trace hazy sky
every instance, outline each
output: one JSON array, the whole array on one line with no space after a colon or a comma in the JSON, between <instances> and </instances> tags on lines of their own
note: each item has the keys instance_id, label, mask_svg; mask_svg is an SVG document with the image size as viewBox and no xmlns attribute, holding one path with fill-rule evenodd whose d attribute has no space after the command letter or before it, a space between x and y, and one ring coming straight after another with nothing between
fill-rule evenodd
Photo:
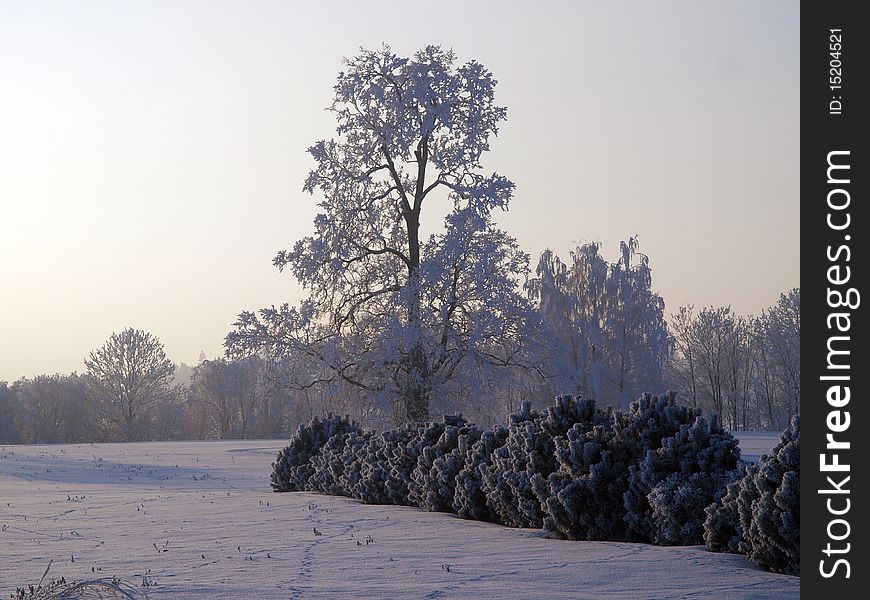
<instances>
[{"instance_id":1,"label":"hazy sky","mask_svg":"<svg viewBox=\"0 0 870 600\"><path fill-rule=\"evenodd\" d=\"M201 349L214 358L239 311L301 298L296 282L270 265L275 253L311 231L316 199L300 191L312 162L304 151L313 141L334 135L334 120L325 110L342 56L386 42L405 56L432 42L454 48L460 60L477 59L498 78L497 101L510 111L485 165L515 180L518 188L510 212L496 218L534 258L547 245L564 257L577 242L601 240L606 256L614 260L619 241L637 233L669 312L684 304L730 304L740 313L757 313L799 282L799 6L797 1L697 2L296 2L57 2L0 0L0 381L43 373L83 371L82 357L126 325L147 329L163 340L173 360L194 363Z\"/></svg>"}]
</instances>

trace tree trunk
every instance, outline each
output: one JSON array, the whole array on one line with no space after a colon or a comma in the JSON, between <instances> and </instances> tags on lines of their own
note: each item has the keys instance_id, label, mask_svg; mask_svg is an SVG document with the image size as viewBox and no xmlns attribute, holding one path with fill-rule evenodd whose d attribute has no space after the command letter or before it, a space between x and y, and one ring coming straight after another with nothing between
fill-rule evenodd
<instances>
[{"instance_id":1,"label":"tree trunk","mask_svg":"<svg viewBox=\"0 0 870 600\"><path fill-rule=\"evenodd\" d=\"M418 161L418 176L413 207L406 207L405 214L409 248L408 285L410 293L408 299L408 328L410 341L405 363L406 387L404 400L406 417L411 421L426 421L429 417L429 393L431 389L431 374L423 342L423 335L421 318L420 255L419 222L425 181L426 165L428 158L428 148L426 140L422 140L415 153Z\"/></svg>"},{"instance_id":2,"label":"tree trunk","mask_svg":"<svg viewBox=\"0 0 870 600\"><path fill-rule=\"evenodd\" d=\"M408 323L410 342L405 362L406 387L404 400L406 417L411 421L426 421L429 417L429 407L430 373L422 338L421 305L419 274L419 224L415 210L408 222L410 261L408 281L409 290Z\"/></svg>"}]
</instances>

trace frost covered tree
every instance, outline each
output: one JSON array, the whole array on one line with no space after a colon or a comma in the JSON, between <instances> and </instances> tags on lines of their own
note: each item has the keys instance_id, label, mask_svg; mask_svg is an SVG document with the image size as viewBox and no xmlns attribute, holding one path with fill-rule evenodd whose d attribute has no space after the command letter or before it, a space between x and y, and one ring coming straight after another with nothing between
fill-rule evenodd
<instances>
[{"instance_id":1,"label":"frost covered tree","mask_svg":"<svg viewBox=\"0 0 870 600\"><path fill-rule=\"evenodd\" d=\"M10 444L19 443L22 437L19 431L17 420L18 407L15 401L17 397L8 386L7 381L0 381L0 444Z\"/></svg>"},{"instance_id":2,"label":"frost covered tree","mask_svg":"<svg viewBox=\"0 0 870 600\"><path fill-rule=\"evenodd\" d=\"M548 249L542 254L536 270L537 277L528 282L527 291L537 302L546 327L546 338L542 346L546 356L544 370L554 378L558 393L574 393L594 398L601 402L625 407L642 393L662 390L664 369L671 355L671 342L664 316L664 301L653 289L648 257L640 252L637 238L620 243L620 257L616 263L608 263L599 253L599 243L581 245L571 253L571 264L564 263Z\"/></svg>"},{"instance_id":3,"label":"frost covered tree","mask_svg":"<svg viewBox=\"0 0 870 600\"><path fill-rule=\"evenodd\" d=\"M264 394L261 372L262 368L255 356L242 359L233 361L222 359L204 361L192 369L190 386L188 394L190 400L204 406L206 415L212 422L212 428L219 438L226 438L230 433L247 438L250 422L263 398Z\"/></svg>"},{"instance_id":4,"label":"frost covered tree","mask_svg":"<svg viewBox=\"0 0 870 600\"><path fill-rule=\"evenodd\" d=\"M121 333L114 333L104 345L90 353L85 360L91 395L104 416L118 427L127 439L132 439L136 436L134 427L136 419L144 409L164 399L168 394L174 371L174 365L168 358L159 339L144 331L126 327Z\"/></svg>"},{"instance_id":5,"label":"frost covered tree","mask_svg":"<svg viewBox=\"0 0 870 600\"><path fill-rule=\"evenodd\" d=\"M695 313L692 306L684 307L674 319L679 326L677 330L677 345L683 355L673 364L676 383L688 384L693 405L713 411L722 416L727 426L732 429L740 429L737 414L738 399L735 394L741 387L735 383L735 373L739 371L743 356L745 323L742 317L733 313L730 307L706 307Z\"/></svg>"},{"instance_id":6,"label":"frost covered tree","mask_svg":"<svg viewBox=\"0 0 870 600\"><path fill-rule=\"evenodd\" d=\"M756 392L759 397L759 408L765 416L765 426L769 428L781 427L794 415L798 414L800 403L800 288L794 288L781 295L777 303L763 312L762 316L756 320L756 328L755 333L757 350L755 354L756 370Z\"/></svg>"},{"instance_id":7,"label":"frost covered tree","mask_svg":"<svg viewBox=\"0 0 870 600\"><path fill-rule=\"evenodd\" d=\"M800 390L800 290L796 288L781 295L779 301L756 317L745 317L733 313L730 307L708 307L697 311L691 306L682 307L671 317L671 328L675 350L668 365L667 376L670 383L688 404L719 413L728 429L783 429L799 408Z\"/></svg>"},{"instance_id":8,"label":"frost covered tree","mask_svg":"<svg viewBox=\"0 0 870 600\"><path fill-rule=\"evenodd\" d=\"M700 358L694 335L695 317L693 305L679 307L679 311L671 315L670 327L674 349L671 359L667 366L667 378L674 388L680 391L681 397L695 408L700 406L701 383Z\"/></svg>"},{"instance_id":9,"label":"frost covered tree","mask_svg":"<svg viewBox=\"0 0 870 600\"><path fill-rule=\"evenodd\" d=\"M386 46L378 50L363 50L348 60L338 77L330 109L337 119L337 138L317 142L308 150L316 163L304 185L304 191L321 196L313 234L277 255L273 264L289 271L305 286L309 297L297 307L284 306L242 313L225 343L230 353L264 352L275 358L304 354L324 366L316 381L326 384L342 382L379 399L386 412L392 405L409 421L422 421L429 417L431 403L449 395L451 382L459 381L476 366L499 367L514 365L519 357L529 305L516 290L529 261L514 239L493 225L491 212L507 208L515 185L501 174L484 172L481 160L507 111L494 103L495 78L484 66L472 60L459 66L452 51L429 45L409 58L398 56ZM436 222L438 206L448 204L442 228L427 235L420 223ZM298 381L300 387L315 381Z\"/></svg>"}]
</instances>

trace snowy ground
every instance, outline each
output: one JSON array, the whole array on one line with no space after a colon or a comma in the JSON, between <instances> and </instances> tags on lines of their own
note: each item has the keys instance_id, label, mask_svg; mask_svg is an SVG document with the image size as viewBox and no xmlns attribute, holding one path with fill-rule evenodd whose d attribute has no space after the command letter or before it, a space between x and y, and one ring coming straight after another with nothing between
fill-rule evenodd
<instances>
[{"instance_id":1,"label":"snowy ground","mask_svg":"<svg viewBox=\"0 0 870 600\"><path fill-rule=\"evenodd\" d=\"M36 583L51 560L50 576L78 579L115 575L140 585L144 578L157 584L146 589L150 598L391 598L402 599L425 598L798 598L799 578L762 572L740 556L713 554L700 547L663 548L641 544L551 541L538 531L512 529L404 507L363 505L353 500L310 494L272 494L267 486L270 463L283 440L0 447L0 598L8 598L17 584ZM776 436L742 436L763 452L772 447Z\"/></svg>"},{"instance_id":2,"label":"snowy ground","mask_svg":"<svg viewBox=\"0 0 870 600\"><path fill-rule=\"evenodd\" d=\"M739 440L742 459L752 461L758 461L762 454L769 453L777 443L779 438L780 432L765 431L739 431L731 433Z\"/></svg>"}]
</instances>

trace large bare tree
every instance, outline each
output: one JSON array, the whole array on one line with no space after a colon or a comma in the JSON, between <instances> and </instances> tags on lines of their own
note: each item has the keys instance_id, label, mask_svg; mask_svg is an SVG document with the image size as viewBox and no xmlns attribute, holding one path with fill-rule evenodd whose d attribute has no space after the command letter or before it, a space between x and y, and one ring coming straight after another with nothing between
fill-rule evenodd
<instances>
[{"instance_id":1,"label":"large bare tree","mask_svg":"<svg viewBox=\"0 0 870 600\"><path fill-rule=\"evenodd\" d=\"M166 397L174 371L174 365L167 357L159 339L144 331L128 328L119 333L113 333L103 346L89 354L85 361L93 398L105 416L119 428L126 439L134 438L134 422L142 410Z\"/></svg>"}]
</instances>

